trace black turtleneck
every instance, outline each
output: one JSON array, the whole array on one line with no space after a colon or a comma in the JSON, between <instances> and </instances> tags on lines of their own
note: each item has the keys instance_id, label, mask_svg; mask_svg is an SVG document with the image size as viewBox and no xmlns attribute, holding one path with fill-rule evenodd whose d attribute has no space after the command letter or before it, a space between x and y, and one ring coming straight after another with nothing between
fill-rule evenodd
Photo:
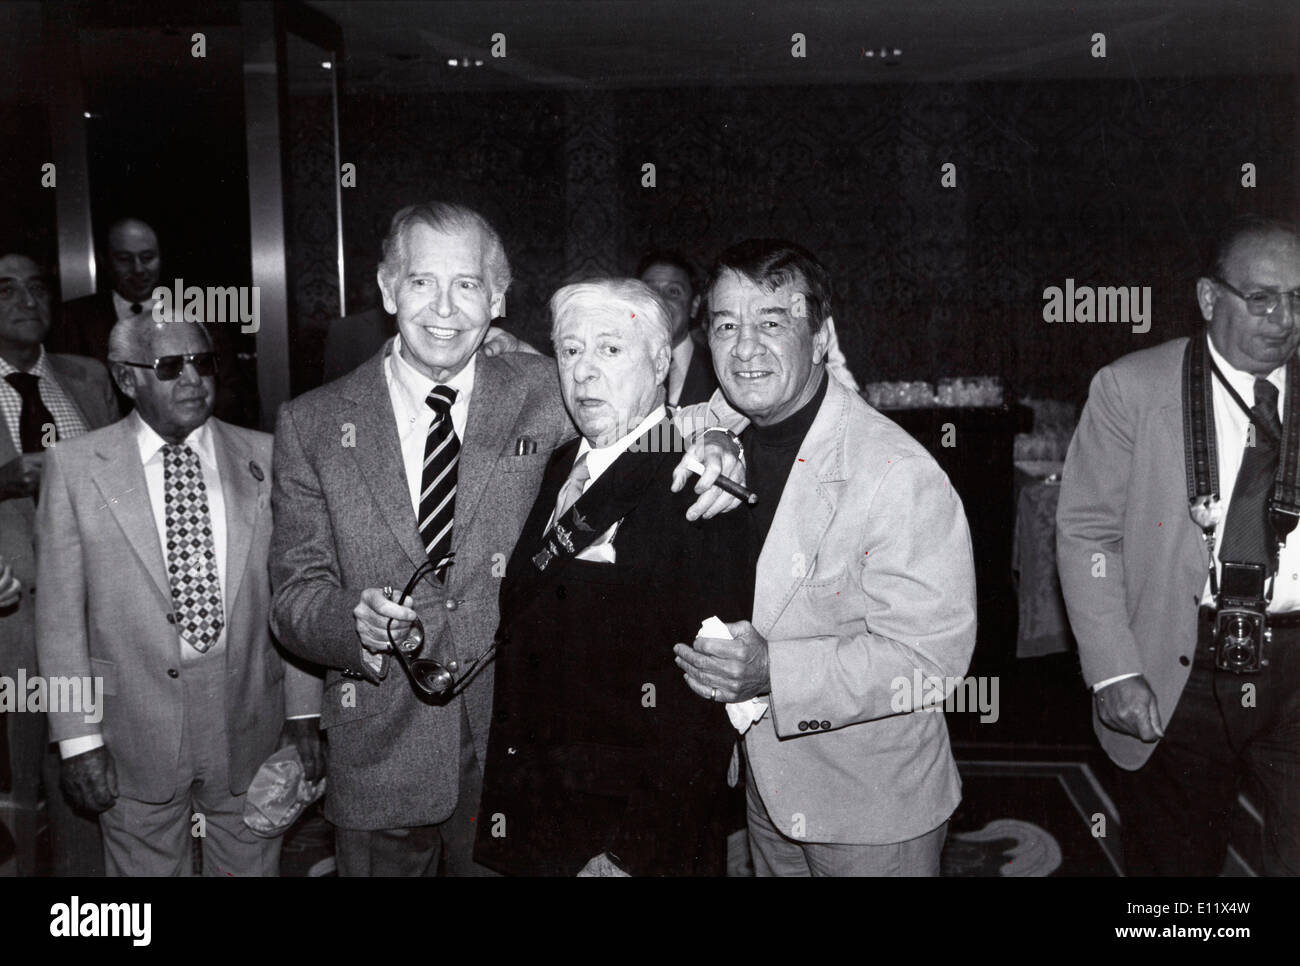
<instances>
[{"instance_id":1,"label":"black turtleneck","mask_svg":"<svg viewBox=\"0 0 1300 966\"><path fill-rule=\"evenodd\" d=\"M741 434L747 469L747 486L759 495L758 503L750 507L751 557L755 564L765 541L795 459L825 397L828 375L823 371L821 383L813 398L798 411L777 423L760 427L752 422Z\"/></svg>"}]
</instances>

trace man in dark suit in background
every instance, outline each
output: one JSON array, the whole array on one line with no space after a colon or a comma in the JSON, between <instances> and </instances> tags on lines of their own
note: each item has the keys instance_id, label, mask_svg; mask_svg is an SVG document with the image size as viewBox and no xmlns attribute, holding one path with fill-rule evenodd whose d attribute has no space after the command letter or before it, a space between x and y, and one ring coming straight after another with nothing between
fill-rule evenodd
<instances>
[{"instance_id":1,"label":"man in dark suit in background","mask_svg":"<svg viewBox=\"0 0 1300 966\"><path fill-rule=\"evenodd\" d=\"M108 364L108 335L118 320L133 318L154 318L155 289L171 287L173 281L161 279L161 250L155 229L139 218L126 217L110 224L102 250L111 288L66 302L47 339L49 350L87 356ZM213 325L208 332L217 353L218 375L215 414L226 421L245 426L257 424L257 385L251 362L246 369L238 357L239 338L229 325ZM114 385L120 411L129 413L134 402Z\"/></svg>"},{"instance_id":2,"label":"man in dark suit in background","mask_svg":"<svg viewBox=\"0 0 1300 966\"><path fill-rule=\"evenodd\" d=\"M666 381L666 403L671 406L684 406L708 401L717 386L707 342L693 337L692 325L701 300L693 267L681 254L671 251L650 251L642 257L637 268L637 277L659 295L669 310L671 329L671 365Z\"/></svg>"},{"instance_id":3,"label":"man in dark suit in background","mask_svg":"<svg viewBox=\"0 0 1300 966\"><path fill-rule=\"evenodd\" d=\"M352 371L368 359L397 333L396 319L381 306L332 320L327 329L323 359L322 384L329 383Z\"/></svg>"},{"instance_id":4,"label":"man in dark suit in background","mask_svg":"<svg viewBox=\"0 0 1300 966\"><path fill-rule=\"evenodd\" d=\"M71 439L112 422L118 414L106 369L95 360L49 353L41 347L50 325L51 291L35 260L21 253L0 254L0 417L0 570L18 584L16 599L11 592L0 601L0 674L13 678L21 667L30 678L36 675L35 599L36 581L35 538L36 503L47 445ZM47 724L43 713L6 714L12 781L11 798L25 827L16 829L20 875L33 875L36 838L35 818L44 761L47 808L51 829L55 875L96 875L104 871L97 823L72 811L59 788L57 758L47 753Z\"/></svg>"},{"instance_id":5,"label":"man in dark suit in background","mask_svg":"<svg viewBox=\"0 0 1300 966\"><path fill-rule=\"evenodd\" d=\"M500 871L520 875L718 875L723 869L727 765L736 737L722 708L698 701L676 672L671 645L694 636L704 620L718 614L749 614L751 585L743 551L748 523L740 512L693 524L683 517L692 496L669 491L681 443L665 411L663 382L669 368L671 312L647 285L632 279L603 279L562 287L552 299L553 335L564 402L583 436L557 450L510 562L502 592L502 637L476 859Z\"/></svg>"},{"instance_id":6,"label":"man in dark suit in background","mask_svg":"<svg viewBox=\"0 0 1300 966\"><path fill-rule=\"evenodd\" d=\"M71 353L90 357L106 363L109 332L119 319L151 315L154 304L154 290L159 286L161 265L158 235L148 223L136 218L122 218L108 228L105 247L106 264L110 287L106 290L69 301L63 305L60 319L49 335L50 351Z\"/></svg>"}]
</instances>

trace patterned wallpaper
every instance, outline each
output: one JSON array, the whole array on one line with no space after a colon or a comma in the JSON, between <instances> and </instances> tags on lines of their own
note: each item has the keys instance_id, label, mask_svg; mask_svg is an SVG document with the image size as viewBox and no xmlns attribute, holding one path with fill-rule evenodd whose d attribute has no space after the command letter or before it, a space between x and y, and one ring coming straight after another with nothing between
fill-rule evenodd
<instances>
[{"instance_id":1,"label":"patterned wallpaper","mask_svg":"<svg viewBox=\"0 0 1300 966\"><path fill-rule=\"evenodd\" d=\"M350 310L375 305L374 265L387 220L398 206L423 197L459 198L479 208L502 230L517 278L509 305L509 323L539 345L547 340L546 300L561 282L593 273L630 270L644 247L678 246L705 268L721 246L751 235L780 235L807 245L827 263L836 285L836 322L849 363L861 381L990 374L1002 375L1021 394L1082 400L1093 371L1117 356L1186 333L1196 316L1192 289L1212 228L1237 211L1295 212L1295 91L1289 77L748 89L724 88L347 98L343 103L344 159L357 163L358 186L344 192ZM1120 325L1049 325L1042 320L1043 290L1068 278L1085 285L1151 286L1153 323L1145 336ZM1257 188L1239 186L1244 162L1256 165ZM940 187L940 167L956 164L956 188ZM656 187L641 187L641 165L656 164Z\"/></svg>"}]
</instances>

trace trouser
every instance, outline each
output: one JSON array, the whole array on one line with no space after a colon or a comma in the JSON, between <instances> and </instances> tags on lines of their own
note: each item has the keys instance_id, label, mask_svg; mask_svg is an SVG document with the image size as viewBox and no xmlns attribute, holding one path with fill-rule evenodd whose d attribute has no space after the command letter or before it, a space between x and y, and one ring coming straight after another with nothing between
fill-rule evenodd
<instances>
[{"instance_id":1,"label":"trouser","mask_svg":"<svg viewBox=\"0 0 1300 966\"><path fill-rule=\"evenodd\" d=\"M759 877L788 876L812 877L831 876L939 876L941 854L947 831L947 822L922 835L902 842L880 845L803 842L784 835L773 823L763 803L751 775L747 791L749 842L755 873Z\"/></svg>"},{"instance_id":2,"label":"trouser","mask_svg":"<svg viewBox=\"0 0 1300 966\"><path fill-rule=\"evenodd\" d=\"M457 699L461 709L458 795L456 807L449 818L438 824L382 830L358 830L335 828L337 869L340 876L495 876L494 872L473 861L477 815L482 792L482 770L475 750L463 699Z\"/></svg>"},{"instance_id":3,"label":"trouser","mask_svg":"<svg viewBox=\"0 0 1300 966\"><path fill-rule=\"evenodd\" d=\"M201 842L204 876L277 876L279 871L280 837L264 839L253 834L243 823L244 794L233 795L230 789L228 740L225 713L226 670L224 648L188 658L182 667L184 707L178 777L174 795L164 803L150 803L122 795L100 818L108 875L137 876L192 875L191 845L196 836ZM239 709L235 713L257 713L257 709Z\"/></svg>"},{"instance_id":4,"label":"trouser","mask_svg":"<svg viewBox=\"0 0 1300 966\"><path fill-rule=\"evenodd\" d=\"M1193 668L1171 719L1165 722L1165 735L1141 770L1120 773L1118 789L1126 870L1131 875L1216 876L1222 871L1227 852L1231 819L1242 781L1251 778L1263 817L1262 870L1267 875L1300 875L1300 628L1276 628L1268 654L1270 665L1259 674L1241 675L1215 670L1211 646L1214 629L1213 612L1202 610Z\"/></svg>"}]
</instances>

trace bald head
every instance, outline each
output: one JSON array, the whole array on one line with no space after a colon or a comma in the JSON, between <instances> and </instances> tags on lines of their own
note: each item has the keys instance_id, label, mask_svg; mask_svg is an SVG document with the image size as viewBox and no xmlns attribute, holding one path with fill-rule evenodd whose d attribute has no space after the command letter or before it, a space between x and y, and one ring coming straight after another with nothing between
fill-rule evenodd
<instances>
[{"instance_id":1,"label":"bald head","mask_svg":"<svg viewBox=\"0 0 1300 966\"><path fill-rule=\"evenodd\" d=\"M143 302L151 297L160 277L160 255L157 235L151 226L138 219L125 217L110 226L107 237L108 249L108 265L114 288L123 298L133 302Z\"/></svg>"}]
</instances>

